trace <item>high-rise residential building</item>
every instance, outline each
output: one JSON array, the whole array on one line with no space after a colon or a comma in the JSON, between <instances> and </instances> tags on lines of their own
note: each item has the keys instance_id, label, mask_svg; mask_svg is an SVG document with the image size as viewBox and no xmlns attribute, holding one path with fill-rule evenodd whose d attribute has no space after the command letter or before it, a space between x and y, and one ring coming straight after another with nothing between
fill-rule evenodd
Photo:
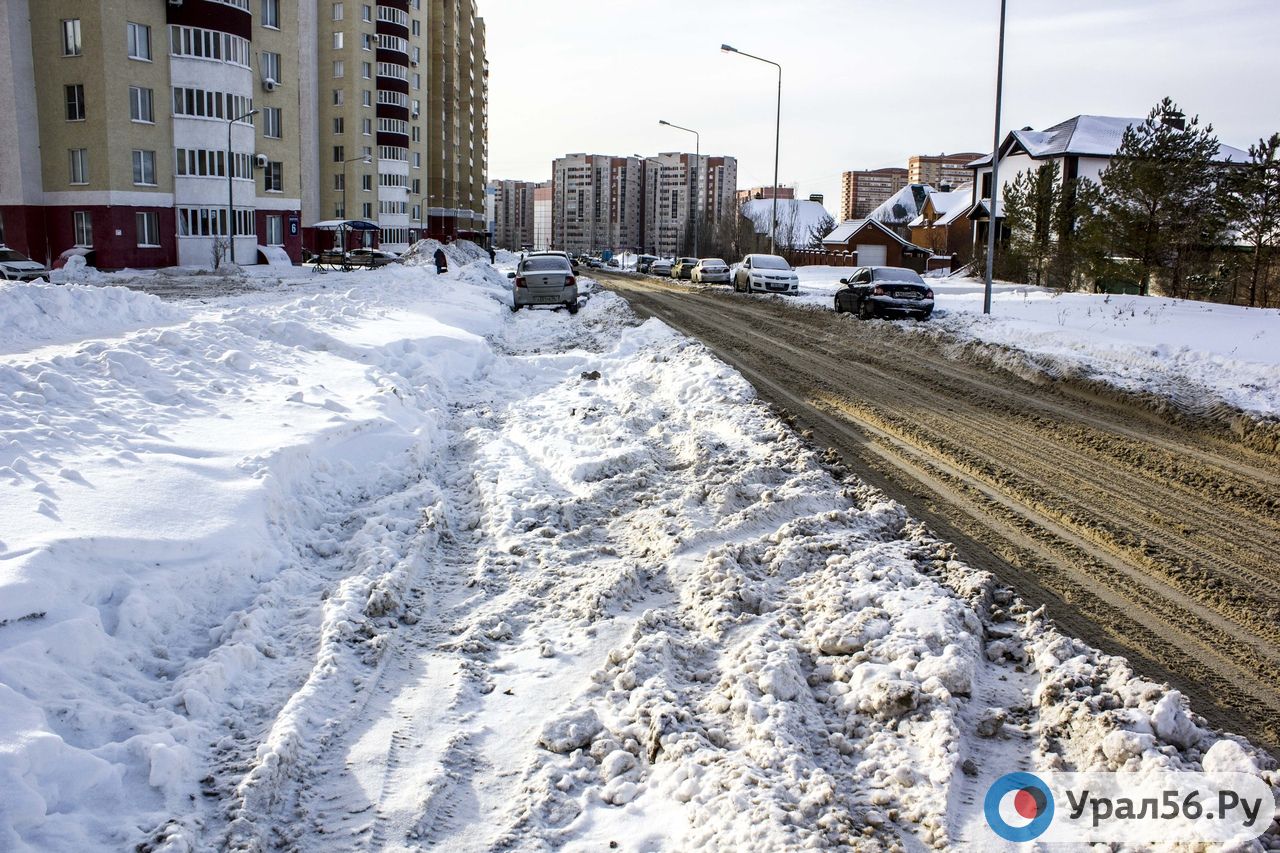
<instances>
[{"instance_id":1,"label":"high-rise residential building","mask_svg":"<svg viewBox=\"0 0 1280 853\"><path fill-rule=\"evenodd\" d=\"M511 180L490 181L493 192L494 218L494 246L516 251L534 245L534 197L538 185L531 182Z\"/></svg>"},{"instance_id":2,"label":"high-rise residential building","mask_svg":"<svg viewBox=\"0 0 1280 853\"><path fill-rule=\"evenodd\" d=\"M948 155L919 155L910 157L908 163L908 182L914 184L928 184L939 190L944 185L954 187L972 180L972 173L965 165L984 156L982 152L965 152Z\"/></svg>"},{"instance_id":3,"label":"high-rise residential building","mask_svg":"<svg viewBox=\"0 0 1280 853\"><path fill-rule=\"evenodd\" d=\"M873 210L908 184L908 170L900 168L880 168L882 169L844 172L842 176L840 217L842 221L864 218Z\"/></svg>"},{"instance_id":4,"label":"high-rise residential building","mask_svg":"<svg viewBox=\"0 0 1280 853\"><path fill-rule=\"evenodd\" d=\"M698 211L708 231L725 215L736 215L736 159L684 153L664 153L651 158L574 154L558 159L553 164L551 245L572 252L591 252L602 249L657 251L668 254L692 250L694 210Z\"/></svg>"},{"instance_id":5,"label":"high-rise residential building","mask_svg":"<svg viewBox=\"0 0 1280 853\"><path fill-rule=\"evenodd\" d=\"M212 264L214 248L234 230L232 256L237 263L257 263L260 246L277 247L297 262L305 239L332 244L332 233L308 233L315 221L346 216L376 222L383 246L400 249L421 234L468 236L484 234L484 172L487 166L487 81L483 25L472 0L118 0L108 4L42 0L9 0L0 7L0 240L44 262L72 249L92 253L91 262L105 268Z\"/></svg>"},{"instance_id":6,"label":"high-rise residential building","mask_svg":"<svg viewBox=\"0 0 1280 853\"><path fill-rule=\"evenodd\" d=\"M537 184L534 194L534 233L533 246L535 250L545 250L550 248L552 244L553 193L552 182L548 181Z\"/></svg>"}]
</instances>

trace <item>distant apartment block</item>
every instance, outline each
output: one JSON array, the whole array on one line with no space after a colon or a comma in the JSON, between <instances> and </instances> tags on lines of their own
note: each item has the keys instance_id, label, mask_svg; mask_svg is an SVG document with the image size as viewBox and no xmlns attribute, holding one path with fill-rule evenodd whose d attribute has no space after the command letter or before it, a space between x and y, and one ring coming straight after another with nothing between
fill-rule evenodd
<instances>
[{"instance_id":1,"label":"distant apartment block","mask_svg":"<svg viewBox=\"0 0 1280 853\"><path fill-rule=\"evenodd\" d=\"M844 172L842 176L840 216L841 221L864 218L873 210L908 184L908 170L901 168L880 168L882 169Z\"/></svg>"},{"instance_id":2,"label":"distant apartment block","mask_svg":"<svg viewBox=\"0 0 1280 853\"><path fill-rule=\"evenodd\" d=\"M534 245L535 215L535 194L538 184L532 182L512 180L499 180L490 183L493 193L494 217L493 246L515 251Z\"/></svg>"},{"instance_id":3,"label":"distant apartment block","mask_svg":"<svg viewBox=\"0 0 1280 853\"><path fill-rule=\"evenodd\" d=\"M737 163L733 157L667 152L651 158L572 154L554 161L551 195L551 246L573 252L591 252L602 249L638 249L669 254L690 250L696 215L709 231L724 216L736 213Z\"/></svg>"},{"instance_id":4,"label":"distant apartment block","mask_svg":"<svg viewBox=\"0 0 1280 853\"><path fill-rule=\"evenodd\" d=\"M383 247L398 249L420 236L483 236L487 130L487 71L483 22L473 0L134 0L126 3L74 3L67 0L9 0L0 6L0 240L38 260L51 262L69 250L91 254L90 262L103 268L210 265L215 242L231 241L234 261L256 264L261 246L299 260L304 242L333 242L333 233L309 231L316 221L344 217L372 220Z\"/></svg>"},{"instance_id":5,"label":"distant apartment block","mask_svg":"<svg viewBox=\"0 0 1280 853\"><path fill-rule=\"evenodd\" d=\"M774 195L774 187L770 186L754 187L736 192L736 197L739 204L758 199L772 199ZM777 199L795 199L795 191L793 187L781 186L777 188Z\"/></svg>"},{"instance_id":6,"label":"distant apartment block","mask_svg":"<svg viewBox=\"0 0 1280 853\"><path fill-rule=\"evenodd\" d=\"M534 194L534 233L533 246L535 250L545 250L551 248L552 242L553 195L552 182L548 181L537 184Z\"/></svg>"},{"instance_id":7,"label":"distant apartment block","mask_svg":"<svg viewBox=\"0 0 1280 853\"><path fill-rule=\"evenodd\" d=\"M953 188L972 180L972 173L965 165L984 156L983 152L964 152L950 155L919 155L910 157L908 163L908 183L917 184L927 184L939 190L945 185Z\"/></svg>"}]
</instances>

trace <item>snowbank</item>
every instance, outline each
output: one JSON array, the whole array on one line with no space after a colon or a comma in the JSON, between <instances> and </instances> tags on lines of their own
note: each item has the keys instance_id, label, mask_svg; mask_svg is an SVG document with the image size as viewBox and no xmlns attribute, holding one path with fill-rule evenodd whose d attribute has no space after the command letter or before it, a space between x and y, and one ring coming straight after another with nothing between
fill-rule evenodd
<instances>
[{"instance_id":1,"label":"snowbank","mask_svg":"<svg viewBox=\"0 0 1280 853\"><path fill-rule=\"evenodd\" d=\"M32 283L2 282L0 286L0 353L16 353L40 345L79 340L87 336L117 335L149 325L175 321L181 313L156 298L121 287L100 287L76 284L63 286L41 282Z\"/></svg>"}]
</instances>

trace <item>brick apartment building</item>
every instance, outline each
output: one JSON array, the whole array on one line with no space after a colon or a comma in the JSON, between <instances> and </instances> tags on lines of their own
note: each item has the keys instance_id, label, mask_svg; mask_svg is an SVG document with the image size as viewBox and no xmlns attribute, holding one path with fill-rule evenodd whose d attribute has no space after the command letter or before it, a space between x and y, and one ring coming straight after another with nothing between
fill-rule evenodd
<instances>
[{"instance_id":1,"label":"brick apartment building","mask_svg":"<svg viewBox=\"0 0 1280 853\"><path fill-rule=\"evenodd\" d=\"M873 170L851 171L842 173L840 217L841 222L865 217L873 210L907 185L908 170L900 168L882 168Z\"/></svg>"},{"instance_id":2,"label":"brick apartment building","mask_svg":"<svg viewBox=\"0 0 1280 853\"><path fill-rule=\"evenodd\" d=\"M984 156L983 152L966 152L950 155L919 155L910 157L908 163L908 182L915 184L927 184L939 190L944 186L953 188L972 180L972 172L967 168L967 164Z\"/></svg>"},{"instance_id":3,"label":"brick apartment building","mask_svg":"<svg viewBox=\"0 0 1280 853\"><path fill-rule=\"evenodd\" d=\"M483 23L472 0L138 0L87 4L70 0L8 0L0 8L0 241L47 264L69 249L92 253L93 264L105 268L211 264L214 242L231 240L234 261L255 264L259 246L277 247L297 262L306 237L332 242L332 234L307 234L316 220L350 216L375 221L382 245L400 249L421 234L467 235L484 231L484 175L487 163L487 74Z\"/></svg>"}]
</instances>

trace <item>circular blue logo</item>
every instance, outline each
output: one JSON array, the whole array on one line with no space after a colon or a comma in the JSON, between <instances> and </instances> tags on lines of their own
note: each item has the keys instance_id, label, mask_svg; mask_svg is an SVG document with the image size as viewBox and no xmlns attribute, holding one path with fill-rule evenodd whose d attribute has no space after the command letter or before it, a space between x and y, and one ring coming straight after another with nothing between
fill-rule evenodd
<instances>
[{"instance_id":1,"label":"circular blue logo","mask_svg":"<svg viewBox=\"0 0 1280 853\"><path fill-rule=\"evenodd\" d=\"M1015 843L1034 840L1044 833L1052 820L1055 802L1047 785L1035 775L1024 772L1014 772L1002 776L991 785L984 799L984 815L990 827L999 837ZM1008 812L1028 822L1014 826L1001 813L1002 803Z\"/></svg>"}]
</instances>

